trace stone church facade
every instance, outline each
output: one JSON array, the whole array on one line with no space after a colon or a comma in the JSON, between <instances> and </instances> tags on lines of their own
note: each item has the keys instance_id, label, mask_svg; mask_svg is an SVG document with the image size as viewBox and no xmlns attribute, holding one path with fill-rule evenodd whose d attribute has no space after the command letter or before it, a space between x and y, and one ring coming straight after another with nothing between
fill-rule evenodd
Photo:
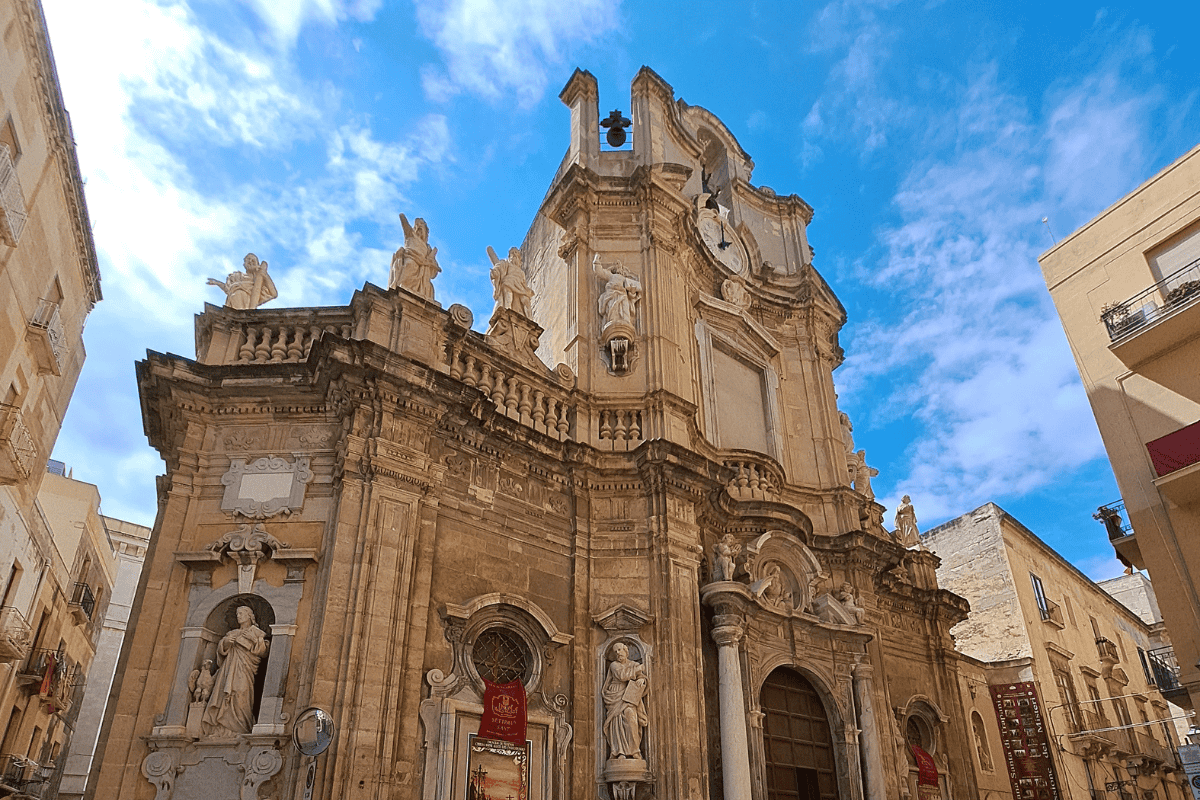
<instances>
[{"instance_id":1,"label":"stone church facade","mask_svg":"<svg viewBox=\"0 0 1200 800\"><path fill-rule=\"evenodd\" d=\"M631 86L632 147L602 150L596 79L578 70L560 95L571 114L569 149L521 248L493 258L498 304L484 335L465 306L440 307L431 281L438 268L423 221L409 227L387 290L368 284L342 308L208 308L197 318L196 359L152 353L137 368L146 432L166 464L133 637L127 638L91 791L95 798L503 798L482 781L482 760L518 765L513 798L621 800L719 798L916 798L916 769L906 745L915 741L935 757L942 797L973 798L976 788L950 627L966 617L966 601L936 586L936 556L898 544L870 490L871 470L835 400L844 309L813 266L806 230L814 211L802 200L750 184L752 161L715 115L679 100L660 77L644 67ZM485 682L522 685L527 705L526 743L500 755L478 744ZM311 760L291 744L292 722L310 706L326 710L337 729L331 747Z\"/></svg>"}]
</instances>

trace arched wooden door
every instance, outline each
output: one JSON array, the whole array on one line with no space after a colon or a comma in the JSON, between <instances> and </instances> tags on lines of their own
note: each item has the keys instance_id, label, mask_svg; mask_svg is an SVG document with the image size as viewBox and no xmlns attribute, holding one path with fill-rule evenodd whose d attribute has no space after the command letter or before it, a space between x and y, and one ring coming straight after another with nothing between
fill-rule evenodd
<instances>
[{"instance_id":1,"label":"arched wooden door","mask_svg":"<svg viewBox=\"0 0 1200 800\"><path fill-rule=\"evenodd\" d=\"M774 671L763 684L760 703L764 718L764 744L768 800L837 800L838 794L834 755L829 724L823 703L809 681L793 670L782 668Z\"/></svg>"}]
</instances>

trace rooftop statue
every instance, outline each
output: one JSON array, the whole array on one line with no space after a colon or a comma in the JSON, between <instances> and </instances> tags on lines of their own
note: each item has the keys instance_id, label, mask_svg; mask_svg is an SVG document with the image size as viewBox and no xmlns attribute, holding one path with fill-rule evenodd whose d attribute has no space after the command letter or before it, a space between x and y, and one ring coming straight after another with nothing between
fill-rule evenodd
<instances>
[{"instance_id":1,"label":"rooftop statue","mask_svg":"<svg viewBox=\"0 0 1200 800\"><path fill-rule=\"evenodd\" d=\"M510 309L527 318L532 318L530 305L534 294L527 284L520 250L514 247L510 248L507 259L500 259L492 247L488 245L487 252L493 265L490 275L494 288L494 297L498 308Z\"/></svg>"},{"instance_id":2,"label":"rooftop statue","mask_svg":"<svg viewBox=\"0 0 1200 800\"><path fill-rule=\"evenodd\" d=\"M436 259L437 249L429 246L429 229L424 219L418 217L411 226L405 214L399 215L405 234L405 244L395 252L392 259L388 288L393 289L400 287L428 300L434 300L434 289L432 281L441 271Z\"/></svg>"},{"instance_id":3,"label":"rooftop statue","mask_svg":"<svg viewBox=\"0 0 1200 800\"><path fill-rule=\"evenodd\" d=\"M920 545L919 533L915 511L911 503L910 495L904 495L896 510L895 519L896 530L895 535L899 544L907 548L916 547Z\"/></svg>"},{"instance_id":4,"label":"rooftop statue","mask_svg":"<svg viewBox=\"0 0 1200 800\"><path fill-rule=\"evenodd\" d=\"M244 271L235 271L229 274L224 282L211 278L207 280L207 285L219 286L226 294L225 306L236 309L254 309L279 296L276 287L268 273L268 262L259 260L255 254L249 252L243 260Z\"/></svg>"}]
</instances>

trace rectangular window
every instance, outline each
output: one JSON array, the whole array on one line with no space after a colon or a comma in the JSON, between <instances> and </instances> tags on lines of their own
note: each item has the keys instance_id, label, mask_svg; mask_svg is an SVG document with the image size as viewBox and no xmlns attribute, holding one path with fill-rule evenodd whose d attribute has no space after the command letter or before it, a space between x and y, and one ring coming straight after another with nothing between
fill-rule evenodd
<instances>
[{"instance_id":1,"label":"rectangular window","mask_svg":"<svg viewBox=\"0 0 1200 800\"><path fill-rule=\"evenodd\" d=\"M1156 686L1156 684L1149 666L1145 651L1139 646L1137 650L1139 658L1147 684L1152 687Z\"/></svg>"},{"instance_id":2,"label":"rectangular window","mask_svg":"<svg viewBox=\"0 0 1200 800\"><path fill-rule=\"evenodd\" d=\"M1055 668L1054 673L1055 681L1059 690L1061 701L1065 708L1072 731L1081 731L1079 707L1072 680L1069 673L1061 669Z\"/></svg>"}]
</instances>

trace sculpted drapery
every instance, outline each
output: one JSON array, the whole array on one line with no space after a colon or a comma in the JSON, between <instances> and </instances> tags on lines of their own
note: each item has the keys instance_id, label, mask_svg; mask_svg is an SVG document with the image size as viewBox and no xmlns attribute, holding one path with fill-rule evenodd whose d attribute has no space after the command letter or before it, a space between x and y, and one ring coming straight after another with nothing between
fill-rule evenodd
<instances>
[{"instance_id":1,"label":"sculpted drapery","mask_svg":"<svg viewBox=\"0 0 1200 800\"><path fill-rule=\"evenodd\" d=\"M617 659L609 663L608 674L601 693L606 712L604 727L604 734L609 747L609 757L613 759L621 758L642 759L641 748L642 731L647 722L644 699L647 689L647 681L644 665L629 659L627 645L619 643L613 648Z\"/></svg>"},{"instance_id":2,"label":"sculpted drapery","mask_svg":"<svg viewBox=\"0 0 1200 800\"><path fill-rule=\"evenodd\" d=\"M253 710L255 690L255 680L260 663L268 648L265 632L256 626L253 612L247 605L237 608L238 627L227 632L217 645L217 653L220 663L203 717L203 729L207 736L227 737L250 733L254 724Z\"/></svg>"}]
</instances>

